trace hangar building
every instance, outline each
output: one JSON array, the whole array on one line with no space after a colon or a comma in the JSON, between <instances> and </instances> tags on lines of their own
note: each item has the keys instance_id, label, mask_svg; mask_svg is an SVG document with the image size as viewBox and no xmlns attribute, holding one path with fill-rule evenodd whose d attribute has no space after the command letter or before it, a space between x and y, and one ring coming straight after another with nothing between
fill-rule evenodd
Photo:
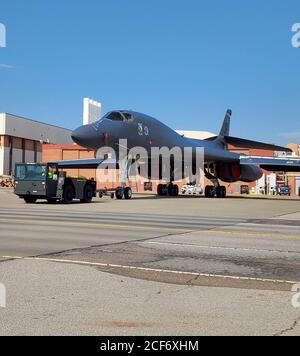
<instances>
[{"instance_id":1,"label":"hangar building","mask_svg":"<svg viewBox=\"0 0 300 356\"><path fill-rule=\"evenodd\" d=\"M63 144L68 144L72 143L70 132L69 130L40 122L13 115L6 113L0 113L0 176L11 176L14 172L15 163L30 162L35 162L42 161L42 143Z\"/></svg>"}]
</instances>

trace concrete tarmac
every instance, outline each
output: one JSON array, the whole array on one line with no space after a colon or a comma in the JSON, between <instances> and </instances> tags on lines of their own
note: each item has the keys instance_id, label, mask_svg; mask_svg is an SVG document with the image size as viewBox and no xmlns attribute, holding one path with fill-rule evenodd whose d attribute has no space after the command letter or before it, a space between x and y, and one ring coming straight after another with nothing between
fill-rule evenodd
<instances>
[{"instance_id":1,"label":"concrete tarmac","mask_svg":"<svg viewBox=\"0 0 300 356\"><path fill-rule=\"evenodd\" d=\"M157 198L150 196L139 196L132 201L96 200L93 204L49 205L42 202L35 205L26 205L11 193L0 189L0 283L5 283L7 290L7 309L0 309L1 319L0 334L17 334L42 335L67 334L120 335L199 334L220 335L224 334L251 335L299 334L298 320L300 311L292 306L292 288L300 279L300 201L287 199L259 199L234 197L223 200L199 198Z\"/></svg>"}]
</instances>

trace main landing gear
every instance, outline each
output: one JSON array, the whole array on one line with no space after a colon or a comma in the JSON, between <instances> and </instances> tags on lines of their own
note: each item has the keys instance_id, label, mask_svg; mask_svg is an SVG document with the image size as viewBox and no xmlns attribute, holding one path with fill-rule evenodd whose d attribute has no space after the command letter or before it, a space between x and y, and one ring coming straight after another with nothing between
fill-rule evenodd
<instances>
[{"instance_id":1,"label":"main landing gear","mask_svg":"<svg viewBox=\"0 0 300 356\"><path fill-rule=\"evenodd\" d=\"M210 198L226 198L227 194L227 191L225 186L221 186L217 177L217 168L215 164L208 164L208 165L205 170L205 176L214 184L212 185L206 186L205 191L205 197Z\"/></svg>"},{"instance_id":2,"label":"main landing gear","mask_svg":"<svg viewBox=\"0 0 300 356\"><path fill-rule=\"evenodd\" d=\"M226 188L227 187L218 185L216 186L206 186L205 191L205 197L210 198L215 198L213 197L222 198L226 198L227 193Z\"/></svg>"},{"instance_id":3,"label":"main landing gear","mask_svg":"<svg viewBox=\"0 0 300 356\"><path fill-rule=\"evenodd\" d=\"M159 184L157 188L157 195L160 196L168 196L177 197L179 194L179 189L178 185L174 185L173 183L168 183L170 184Z\"/></svg>"},{"instance_id":4,"label":"main landing gear","mask_svg":"<svg viewBox=\"0 0 300 356\"><path fill-rule=\"evenodd\" d=\"M130 166L130 161L126 159L120 159L119 164L121 182L122 182L120 187L119 187L115 190L114 194L117 200L123 200L121 199L130 200L134 197L133 196L132 189L129 187L127 187L125 182L129 182L128 181Z\"/></svg>"}]
</instances>

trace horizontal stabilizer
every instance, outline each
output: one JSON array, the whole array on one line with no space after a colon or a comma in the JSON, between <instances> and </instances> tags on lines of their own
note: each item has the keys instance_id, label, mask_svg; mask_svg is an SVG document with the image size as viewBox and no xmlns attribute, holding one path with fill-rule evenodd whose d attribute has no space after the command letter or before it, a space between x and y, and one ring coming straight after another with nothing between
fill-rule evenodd
<instances>
[{"instance_id":1,"label":"horizontal stabilizer","mask_svg":"<svg viewBox=\"0 0 300 356\"><path fill-rule=\"evenodd\" d=\"M241 155L240 160L241 165L258 165L263 169L274 172L300 172L300 159L285 158L269 157L247 156L242 156Z\"/></svg>"},{"instance_id":2,"label":"horizontal stabilizer","mask_svg":"<svg viewBox=\"0 0 300 356\"><path fill-rule=\"evenodd\" d=\"M244 139L228 136L224 136L221 141L226 144L230 144L236 147L240 148L253 149L257 149L273 151L286 152L290 153L292 150L288 148L271 144L264 143L250 140ZM216 141L220 138L216 136L215 137L211 137L206 139L206 141Z\"/></svg>"},{"instance_id":3,"label":"horizontal stabilizer","mask_svg":"<svg viewBox=\"0 0 300 356\"><path fill-rule=\"evenodd\" d=\"M275 151L288 152L292 152L292 150L288 148L275 145L249 140L233 137L229 136L225 136L224 139L227 144L230 144L240 148L260 149L265 150Z\"/></svg>"}]
</instances>

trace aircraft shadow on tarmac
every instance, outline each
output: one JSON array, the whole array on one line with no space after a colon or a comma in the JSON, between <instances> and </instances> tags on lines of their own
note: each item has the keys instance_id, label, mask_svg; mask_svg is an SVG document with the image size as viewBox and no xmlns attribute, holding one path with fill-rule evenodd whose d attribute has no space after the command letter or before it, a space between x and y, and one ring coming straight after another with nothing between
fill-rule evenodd
<instances>
[{"instance_id":1,"label":"aircraft shadow on tarmac","mask_svg":"<svg viewBox=\"0 0 300 356\"><path fill-rule=\"evenodd\" d=\"M180 195L176 197L166 196L160 196L154 195L148 194L150 195L138 195L132 198L135 200L166 200L170 199L174 200L189 199L200 199L214 201L217 199L215 198L208 198L204 196L196 195ZM227 196L224 200L242 200L240 199L247 200L263 200L292 202L299 201L300 203L300 198L289 198L279 197L257 196L250 196L252 197L244 196ZM39 201L35 204L40 205L87 205L76 200L71 203L67 204L62 202L58 202L50 204L45 201ZM116 200L109 197L105 197L100 200L95 200L90 204L105 204L111 201L112 202Z\"/></svg>"}]
</instances>

